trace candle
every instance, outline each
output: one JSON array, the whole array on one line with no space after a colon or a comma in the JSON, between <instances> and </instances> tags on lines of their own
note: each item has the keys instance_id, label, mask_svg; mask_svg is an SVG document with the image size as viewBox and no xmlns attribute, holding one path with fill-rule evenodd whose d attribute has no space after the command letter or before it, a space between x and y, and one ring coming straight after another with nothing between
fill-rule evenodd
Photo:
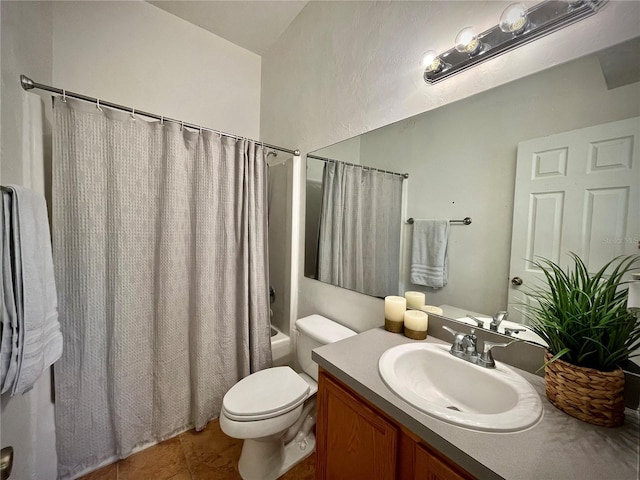
<instances>
[{"instance_id":1,"label":"candle","mask_svg":"<svg viewBox=\"0 0 640 480\"><path fill-rule=\"evenodd\" d=\"M425 305L419 308L421 310L430 314L442 315L443 314L443 310L441 308L434 306L429 305Z\"/></svg>"},{"instance_id":2,"label":"candle","mask_svg":"<svg viewBox=\"0 0 640 480\"><path fill-rule=\"evenodd\" d=\"M412 339L421 340L426 338L428 326L428 316L425 312L418 310L409 310L405 312L404 319L404 335Z\"/></svg>"},{"instance_id":3,"label":"candle","mask_svg":"<svg viewBox=\"0 0 640 480\"><path fill-rule=\"evenodd\" d=\"M404 316L406 309L406 300L404 297L394 296L386 296L384 305L385 315L385 329L392 332L397 333L402 332Z\"/></svg>"},{"instance_id":4,"label":"candle","mask_svg":"<svg viewBox=\"0 0 640 480\"><path fill-rule=\"evenodd\" d=\"M425 303L425 294L421 292L413 291L405 292L405 297L407 305L407 308L420 309Z\"/></svg>"},{"instance_id":5,"label":"candle","mask_svg":"<svg viewBox=\"0 0 640 480\"><path fill-rule=\"evenodd\" d=\"M386 296L385 299L385 318L389 320L396 321L403 321L406 308L406 299L402 297L396 296Z\"/></svg>"}]
</instances>

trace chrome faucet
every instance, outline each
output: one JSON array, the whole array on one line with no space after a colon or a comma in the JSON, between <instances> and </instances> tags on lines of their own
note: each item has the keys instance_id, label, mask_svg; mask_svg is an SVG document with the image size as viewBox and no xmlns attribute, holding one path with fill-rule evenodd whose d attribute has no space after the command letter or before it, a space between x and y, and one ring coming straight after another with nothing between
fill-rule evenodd
<instances>
[{"instance_id":1,"label":"chrome faucet","mask_svg":"<svg viewBox=\"0 0 640 480\"><path fill-rule=\"evenodd\" d=\"M509 315L507 311L499 311L493 318L492 322L490 324L490 330L493 331L498 332L498 328L501 323L508 318L508 314Z\"/></svg>"},{"instance_id":2,"label":"chrome faucet","mask_svg":"<svg viewBox=\"0 0 640 480\"><path fill-rule=\"evenodd\" d=\"M517 339L507 343L498 343L487 341L483 341L483 351L480 355L477 350L477 337L475 334L475 329L471 329L471 333L469 334L458 332L447 326L441 327L446 330L454 336L454 340L450 349L450 353L456 357L485 368L495 368L495 362L491 350L495 347L506 347L515 342L520 341Z\"/></svg>"},{"instance_id":3,"label":"chrome faucet","mask_svg":"<svg viewBox=\"0 0 640 480\"><path fill-rule=\"evenodd\" d=\"M464 360L470 361L475 364L478 357L477 346L477 337L475 334L475 329L471 329L471 334L466 334L461 332L457 332L448 326L441 327L446 330L454 336L454 340L450 352L453 355Z\"/></svg>"}]
</instances>

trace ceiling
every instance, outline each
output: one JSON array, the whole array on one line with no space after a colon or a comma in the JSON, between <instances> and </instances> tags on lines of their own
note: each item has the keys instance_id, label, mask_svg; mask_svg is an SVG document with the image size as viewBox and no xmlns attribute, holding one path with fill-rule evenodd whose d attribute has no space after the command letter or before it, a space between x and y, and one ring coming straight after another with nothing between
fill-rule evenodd
<instances>
[{"instance_id":1,"label":"ceiling","mask_svg":"<svg viewBox=\"0 0 640 480\"><path fill-rule=\"evenodd\" d=\"M243 0L227 1L210 1L168 0L156 1L146 0L151 4L257 54L262 55L267 52L270 48L305 6L308 1L273 1L269 0L259 1L247 1Z\"/></svg>"}]
</instances>

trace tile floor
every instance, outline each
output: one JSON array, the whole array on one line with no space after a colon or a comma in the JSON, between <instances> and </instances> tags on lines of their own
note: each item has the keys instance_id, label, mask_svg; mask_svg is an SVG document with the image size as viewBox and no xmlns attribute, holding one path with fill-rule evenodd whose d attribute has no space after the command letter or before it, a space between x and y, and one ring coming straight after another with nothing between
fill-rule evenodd
<instances>
[{"instance_id":1,"label":"tile floor","mask_svg":"<svg viewBox=\"0 0 640 480\"><path fill-rule=\"evenodd\" d=\"M240 480L237 465L243 441L228 437L220 429L218 420L212 420L202 432L189 431L133 455L114 464L109 465L82 477L80 480L231 480ZM313 480L315 476L315 453L283 476L280 480Z\"/></svg>"}]
</instances>

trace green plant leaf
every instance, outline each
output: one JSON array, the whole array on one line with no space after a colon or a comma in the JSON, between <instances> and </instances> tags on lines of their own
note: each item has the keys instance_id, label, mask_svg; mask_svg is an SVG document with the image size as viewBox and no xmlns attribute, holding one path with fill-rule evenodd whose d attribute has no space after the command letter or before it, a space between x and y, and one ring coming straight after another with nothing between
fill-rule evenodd
<instances>
[{"instance_id":1,"label":"green plant leaf","mask_svg":"<svg viewBox=\"0 0 640 480\"><path fill-rule=\"evenodd\" d=\"M530 261L532 267L540 270L545 281L543 285L535 285L524 291L532 303L520 304L521 310L529 322L532 330L544 340L553 356L552 361L561 357L566 361L578 365L606 371L612 370L627 360L640 345L640 320L626 310L627 294L625 275L638 270L640 259L638 255L616 257L601 267L597 272L590 274L586 264L576 253L570 252L573 265L565 270L551 260L540 257Z\"/></svg>"}]
</instances>

